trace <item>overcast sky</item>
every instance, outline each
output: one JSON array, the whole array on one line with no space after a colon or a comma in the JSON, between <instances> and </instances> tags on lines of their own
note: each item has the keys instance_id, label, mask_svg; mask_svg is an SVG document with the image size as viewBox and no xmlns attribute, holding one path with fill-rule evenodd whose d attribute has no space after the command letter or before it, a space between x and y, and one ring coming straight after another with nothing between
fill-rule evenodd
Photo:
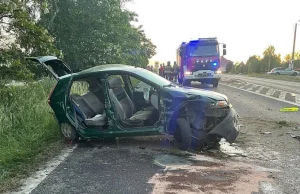
<instances>
[{"instance_id":1,"label":"overcast sky","mask_svg":"<svg viewBox=\"0 0 300 194\"><path fill-rule=\"evenodd\" d=\"M250 55L256 54L261 55L265 48L269 45L274 45L277 52L283 54L291 53L293 40L294 24L300 20L300 0L135 0L127 5L128 9L136 12L139 16L139 24L142 24L147 35L157 47L157 55L153 57L153 60L169 61L175 61L176 49L183 41L189 41L190 39L204 37L217 37L219 41L227 44L227 58L234 61L246 61ZM298 25L298 39L296 42L296 50L300 50L300 25Z\"/></svg>"}]
</instances>

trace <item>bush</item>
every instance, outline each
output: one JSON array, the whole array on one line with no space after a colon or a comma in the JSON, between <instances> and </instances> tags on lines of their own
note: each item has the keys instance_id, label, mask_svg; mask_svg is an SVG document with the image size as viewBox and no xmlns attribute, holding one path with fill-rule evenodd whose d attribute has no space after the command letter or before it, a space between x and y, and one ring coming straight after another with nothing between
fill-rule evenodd
<instances>
[{"instance_id":1,"label":"bush","mask_svg":"<svg viewBox=\"0 0 300 194\"><path fill-rule=\"evenodd\" d=\"M10 87L0 86L0 168L0 193L9 179L21 174L27 174L29 166L35 163L37 155L45 150L51 143L56 142L60 139L57 123L47 102L48 94L52 87L55 81L48 79L37 83L29 83L24 86L12 86Z\"/></svg>"}]
</instances>

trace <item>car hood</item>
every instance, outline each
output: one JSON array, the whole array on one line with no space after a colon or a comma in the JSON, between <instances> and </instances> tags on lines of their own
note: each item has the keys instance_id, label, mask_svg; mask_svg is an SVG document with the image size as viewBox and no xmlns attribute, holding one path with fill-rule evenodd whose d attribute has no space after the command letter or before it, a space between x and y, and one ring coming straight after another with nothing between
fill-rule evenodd
<instances>
[{"instance_id":1,"label":"car hood","mask_svg":"<svg viewBox=\"0 0 300 194\"><path fill-rule=\"evenodd\" d=\"M228 100L227 96L219 93L202 89L193 88L189 87L184 87L176 86L174 87L168 87L169 92L175 97L179 97L184 95L185 97L188 96L192 96L196 95L213 99L217 101L225 100L228 101Z\"/></svg>"}]
</instances>

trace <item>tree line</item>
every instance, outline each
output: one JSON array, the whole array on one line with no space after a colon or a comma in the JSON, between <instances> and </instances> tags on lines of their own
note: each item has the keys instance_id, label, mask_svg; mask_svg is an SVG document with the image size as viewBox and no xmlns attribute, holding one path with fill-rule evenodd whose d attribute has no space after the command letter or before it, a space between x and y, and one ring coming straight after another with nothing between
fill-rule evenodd
<instances>
[{"instance_id":1,"label":"tree line","mask_svg":"<svg viewBox=\"0 0 300 194\"><path fill-rule=\"evenodd\" d=\"M74 71L78 71L101 64L119 63L131 65L136 65L144 67L148 64L148 59L156 54L156 47L145 34L142 26L135 27L133 23L138 22L138 18L137 14L126 9L125 4L131 0L31 0L9 0L0 2L0 79L10 78L11 79L27 79L42 76L44 72L39 65L29 64L23 59L27 56L34 56L53 55L62 58Z\"/></svg>"},{"instance_id":2,"label":"tree line","mask_svg":"<svg viewBox=\"0 0 300 194\"><path fill-rule=\"evenodd\" d=\"M286 54L288 55L284 56L283 60L281 59L281 55L275 52L275 47L273 46L268 46L265 50L262 55L262 57L257 55L250 56L246 62L247 63L241 62L232 63L228 63L226 68L226 72L237 73L265 73L276 67L283 67L288 68L291 60L291 54ZM300 68L300 50L299 52L295 52L294 57L294 68Z\"/></svg>"}]
</instances>

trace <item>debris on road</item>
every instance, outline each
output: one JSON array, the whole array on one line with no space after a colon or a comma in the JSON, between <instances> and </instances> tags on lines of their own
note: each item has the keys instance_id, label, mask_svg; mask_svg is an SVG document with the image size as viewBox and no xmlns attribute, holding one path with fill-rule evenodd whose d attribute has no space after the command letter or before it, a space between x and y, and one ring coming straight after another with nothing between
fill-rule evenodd
<instances>
[{"instance_id":1,"label":"debris on road","mask_svg":"<svg viewBox=\"0 0 300 194\"><path fill-rule=\"evenodd\" d=\"M300 135L291 135L291 137L296 139L300 140Z\"/></svg>"},{"instance_id":2,"label":"debris on road","mask_svg":"<svg viewBox=\"0 0 300 194\"><path fill-rule=\"evenodd\" d=\"M287 121L279 121L278 124L282 126L288 126L288 125Z\"/></svg>"},{"instance_id":3,"label":"debris on road","mask_svg":"<svg viewBox=\"0 0 300 194\"><path fill-rule=\"evenodd\" d=\"M288 108L284 108L280 109L280 112L297 112L298 110L298 108L296 107L292 107Z\"/></svg>"},{"instance_id":4,"label":"debris on road","mask_svg":"<svg viewBox=\"0 0 300 194\"><path fill-rule=\"evenodd\" d=\"M272 133L270 132L261 132L261 134L263 134L268 135Z\"/></svg>"}]
</instances>

